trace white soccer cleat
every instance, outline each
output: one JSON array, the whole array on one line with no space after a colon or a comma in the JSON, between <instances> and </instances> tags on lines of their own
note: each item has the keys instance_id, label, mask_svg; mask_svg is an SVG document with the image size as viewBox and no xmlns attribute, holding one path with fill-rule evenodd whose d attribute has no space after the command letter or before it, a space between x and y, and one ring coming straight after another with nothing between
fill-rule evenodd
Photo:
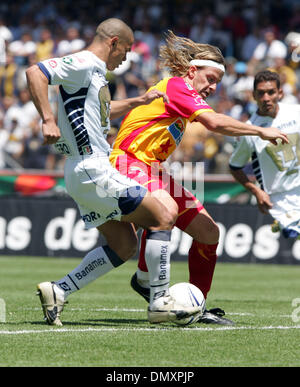
<instances>
[{"instance_id":1,"label":"white soccer cleat","mask_svg":"<svg viewBox=\"0 0 300 387\"><path fill-rule=\"evenodd\" d=\"M152 308L148 307L148 319L150 323L174 322L176 320L187 318L187 317L199 314L201 311L201 306L188 307L180 304L174 299L169 295L164 297L163 298L163 304L158 308Z\"/></svg>"},{"instance_id":2,"label":"white soccer cleat","mask_svg":"<svg viewBox=\"0 0 300 387\"><path fill-rule=\"evenodd\" d=\"M56 285L51 282L44 282L37 285L37 295L39 295L44 315L46 322L50 325L61 326L63 325L60 319L60 315L63 310L65 302L63 297L59 294L55 290Z\"/></svg>"}]
</instances>

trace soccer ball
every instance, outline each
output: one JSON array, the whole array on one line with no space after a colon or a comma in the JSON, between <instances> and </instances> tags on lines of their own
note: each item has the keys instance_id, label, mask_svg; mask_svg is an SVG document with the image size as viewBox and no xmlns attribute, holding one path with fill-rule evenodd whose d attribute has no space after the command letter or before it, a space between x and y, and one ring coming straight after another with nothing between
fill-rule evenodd
<instances>
[{"instance_id":1,"label":"soccer ball","mask_svg":"<svg viewBox=\"0 0 300 387\"><path fill-rule=\"evenodd\" d=\"M200 312L195 315L189 317L173 321L178 325L189 325L195 322L203 315L205 308L206 304L205 299L201 290L194 285L189 283L181 282L183 283L178 283L170 287L169 291L171 296L179 303L185 306L191 307L196 306L201 306Z\"/></svg>"}]
</instances>

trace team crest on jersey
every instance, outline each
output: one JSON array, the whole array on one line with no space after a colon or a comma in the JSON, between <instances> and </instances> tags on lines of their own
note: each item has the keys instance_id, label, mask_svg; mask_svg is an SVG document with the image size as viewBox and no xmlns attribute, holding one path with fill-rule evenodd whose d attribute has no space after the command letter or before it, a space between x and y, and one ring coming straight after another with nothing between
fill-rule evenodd
<instances>
[{"instance_id":1,"label":"team crest on jersey","mask_svg":"<svg viewBox=\"0 0 300 387\"><path fill-rule=\"evenodd\" d=\"M185 125L182 119L180 118L177 120L167 128L167 129L175 140L177 146L178 146L182 138L184 132L185 126Z\"/></svg>"},{"instance_id":2,"label":"team crest on jersey","mask_svg":"<svg viewBox=\"0 0 300 387\"><path fill-rule=\"evenodd\" d=\"M88 155L92 154L93 152L91 148L91 146L87 145L86 145L82 147L83 154Z\"/></svg>"},{"instance_id":3,"label":"team crest on jersey","mask_svg":"<svg viewBox=\"0 0 300 387\"><path fill-rule=\"evenodd\" d=\"M71 64L73 61L73 59L71 57L67 56L65 57L64 58L63 56L62 61L67 64Z\"/></svg>"}]
</instances>

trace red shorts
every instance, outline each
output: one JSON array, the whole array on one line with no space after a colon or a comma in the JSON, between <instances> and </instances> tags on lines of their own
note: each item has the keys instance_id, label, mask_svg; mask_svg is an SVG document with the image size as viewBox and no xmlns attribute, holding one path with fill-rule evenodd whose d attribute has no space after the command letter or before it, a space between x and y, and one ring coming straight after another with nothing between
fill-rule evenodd
<instances>
[{"instance_id":1,"label":"red shorts","mask_svg":"<svg viewBox=\"0 0 300 387\"><path fill-rule=\"evenodd\" d=\"M181 185L176 182L169 174L162 170L157 166L150 166L131 156L127 155L119 155L116 160L116 167L119 171L121 173L135 180L151 192L161 189L166 190L178 205L178 212L179 214L175 226L184 231L194 218L204 207L195 196Z\"/></svg>"}]
</instances>

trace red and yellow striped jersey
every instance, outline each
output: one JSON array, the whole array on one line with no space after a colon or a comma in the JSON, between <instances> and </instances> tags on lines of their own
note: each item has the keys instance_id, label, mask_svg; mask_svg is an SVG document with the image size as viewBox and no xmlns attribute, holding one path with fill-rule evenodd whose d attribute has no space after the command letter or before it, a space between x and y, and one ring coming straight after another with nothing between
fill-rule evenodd
<instances>
[{"instance_id":1,"label":"red and yellow striped jersey","mask_svg":"<svg viewBox=\"0 0 300 387\"><path fill-rule=\"evenodd\" d=\"M165 103L162 98L157 99L148 105L143 105L133 109L127 114L122 123L117 137L114 144L110 159L113 165L115 165L116 159L121 154L129 154L149 165L155 162L161 162L165 161L180 143L188 121L192 122L197 116L204 112L213 112L213 110L200 96L195 89L184 81L182 77L173 77L164 79L152 87L164 92L169 96L169 103Z\"/></svg>"}]
</instances>

